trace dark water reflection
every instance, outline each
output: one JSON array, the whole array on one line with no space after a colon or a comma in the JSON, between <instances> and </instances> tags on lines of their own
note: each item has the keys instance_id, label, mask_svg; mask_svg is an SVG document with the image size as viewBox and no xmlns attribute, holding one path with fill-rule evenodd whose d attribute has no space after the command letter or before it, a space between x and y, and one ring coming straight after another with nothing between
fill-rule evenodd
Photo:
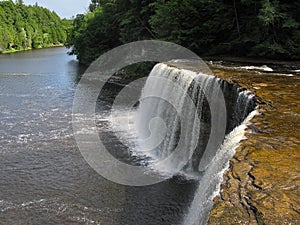
<instances>
[{"instance_id":1,"label":"dark water reflection","mask_svg":"<svg viewBox=\"0 0 300 225\"><path fill-rule=\"evenodd\" d=\"M106 180L91 169L83 159L77 147L72 133L71 116L74 92L82 70L73 56L67 56L65 48L53 48L5 55L0 55L0 182L0 223L7 224L137 224L180 224L184 213L193 195L195 185L191 183L187 184L181 184L175 180L167 181L157 185L138 188L122 186ZM102 105L106 105L105 100Z\"/></svg>"}]
</instances>

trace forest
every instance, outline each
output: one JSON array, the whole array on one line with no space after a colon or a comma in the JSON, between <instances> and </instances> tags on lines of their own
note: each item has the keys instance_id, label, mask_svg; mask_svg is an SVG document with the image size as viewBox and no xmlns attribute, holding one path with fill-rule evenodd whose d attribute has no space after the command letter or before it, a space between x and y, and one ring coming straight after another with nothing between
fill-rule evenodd
<instances>
[{"instance_id":1,"label":"forest","mask_svg":"<svg viewBox=\"0 0 300 225\"><path fill-rule=\"evenodd\" d=\"M65 19L61 20L59 16L54 12L52 12L45 8L41 7L36 4L33 6L28 6L24 5L22 0L14 2L10 0L5 1L0 1L0 52L4 53L24 50L38 48L55 46L64 44L67 38L67 30L70 25L69 21Z\"/></svg>"},{"instance_id":2,"label":"forest","mask_svg":"<svg viewBox=\"0 0 300 225\"><path fill-rule=\"evenodd\" d=\"M155 39L173 42L188 48L201 56L216 55L242 56L288 60L300 59L300 1L265 0L150 0L92 0L88 11L85 15L79 14L74 18L72 28L69 32L66 45L71 48L70 54L75 54L81 63L89 64L103 53L121 44L144 39ZM18 31L21 37L22 29Z\"/></svg>"}]
</instances>

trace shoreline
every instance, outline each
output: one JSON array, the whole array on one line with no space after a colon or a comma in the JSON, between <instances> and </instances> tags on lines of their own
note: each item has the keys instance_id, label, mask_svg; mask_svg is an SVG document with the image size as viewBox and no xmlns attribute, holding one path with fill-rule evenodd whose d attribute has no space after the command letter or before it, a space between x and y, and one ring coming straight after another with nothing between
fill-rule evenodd
<instances>
[{"instance_id":1,"label":"shoreline","mask_svg":"<svg viewBox=\"0 0 300 225\"><path fill-rule=\"evenodd\" d=\"M64 47L64 44L61 43L61 44L52 45L43 47L33 48L26 48L19 50L14 49L1 51L0 54L1 55L17 53L22 52L31 51L45 49L49 48Z\"/></svg>"}]
</instances>

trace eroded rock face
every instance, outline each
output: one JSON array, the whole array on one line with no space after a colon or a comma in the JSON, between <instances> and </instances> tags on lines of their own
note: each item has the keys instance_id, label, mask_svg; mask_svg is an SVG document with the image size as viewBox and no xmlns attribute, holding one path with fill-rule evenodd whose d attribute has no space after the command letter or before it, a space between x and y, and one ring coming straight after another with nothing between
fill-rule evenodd
<instances>
[{"instance_id":1,"label":"eroded rock face","mask_svg":"<svg viewBox=\"0 0 300 225\"><path fill-rule=\"evenodd\" d=\"M211 212L208 224L300 224L300 97L300 75L290 76L271 74L267 74L245 71L233 71L229 69L221 68L212 68L215 74L230 83L235 83L252 91L256 94L258 101L258 111L261 113L252 120L253 124L249 129L246 135L248 139L242 142L234 157L230 162L230 168L224 175L224 180L221 186L221 194L214 199L214 206Z\"/></svg>"}]
</instances>

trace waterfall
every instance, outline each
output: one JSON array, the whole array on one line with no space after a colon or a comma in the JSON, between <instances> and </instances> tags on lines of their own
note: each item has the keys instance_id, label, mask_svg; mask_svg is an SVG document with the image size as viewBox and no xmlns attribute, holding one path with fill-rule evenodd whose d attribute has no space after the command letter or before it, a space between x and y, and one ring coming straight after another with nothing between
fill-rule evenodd
<instances>
[{"instance_id":1,"label":"waterfall","mask_svg":"<svg viewBox=\"0 0 300 225\"><path fill-rule=\"evenodd\" d=\"M152 166L161 172L170 173L178 172L193 173L203 172L207 167L224 139L226 131L226 104L223 93L222 86L222 80L214 76L194 72L190 70L181 69L161 63L156 65L151 72L143 89L137 114L137 132L139 135L139 150L152 158L153 162Z\"/></svg>"},{"instance_id":2,"label":"waterfall","mask_svg":"<svg viewBox=\"0 0 300 225\"><path fill-rule=\"evenodd\" d=\"M151 156L155 163L162 162L155 165L158 170L171 173L175 170L179 171L184 165L178 159L183 156L182 161L186 161L191 157L192 151L195 147L199 134L199 129L194 128L199 126L199 121L196 117L196 111L190 106L194 105L189 100L187 93L190 86L196 75L194 72L186 70L181 71L163 64L159 64L154 67L148 78L143 90L138 111L137 128L140 141L140 149ZM181 150L179 155L170 160L167 159L177 148L184 148L184 151ZM183 116L188 119L182 120ZM196 134L191 136L192 133Z\"/></svg>"},{"instance_id":3,"label":"waterfall","mask_svg":"<svg viewBox=\"0 0 300 225\"><path fill-rule=\"evenodd\" d=\"M228 169L229 165L229 160L234 156L236 148L239 146L240 141L246 139L244 135L245 134L245 130L250 123L250 121L258 112L255 110L249 114L241 124L234 129L227 135L223 143L218 150L211 164L198 182L198 187L195 193L194 198L184 219L183 224L186 225L202 225L206 224L209 216L210 211L213 206L213 201L214 197L218 195L220 191L220 185L223 180L223 176L224 172Z\"/></svg>"},{"instance_id":4,"label":"waterfall","mask_svg":"<svg viewBox=\"0 0 300 225\"><path fill-rule=\"evenodd\" d=\"M151 72L142 91L140 102L137 112L136 130L139 135L138 147L139 151L152 158L151 167L161 173L181 174L198 180L199 185L189 211L183 224L205 224L212 206L213 197L218 193L224 171L228 168L229 162L240 142L244 137L244 133L248 123L255 114L255 96L248 91L226 82L214 76L178 68L174 64L160 63L155 66Z\"/></svg>"}]
</instances>

